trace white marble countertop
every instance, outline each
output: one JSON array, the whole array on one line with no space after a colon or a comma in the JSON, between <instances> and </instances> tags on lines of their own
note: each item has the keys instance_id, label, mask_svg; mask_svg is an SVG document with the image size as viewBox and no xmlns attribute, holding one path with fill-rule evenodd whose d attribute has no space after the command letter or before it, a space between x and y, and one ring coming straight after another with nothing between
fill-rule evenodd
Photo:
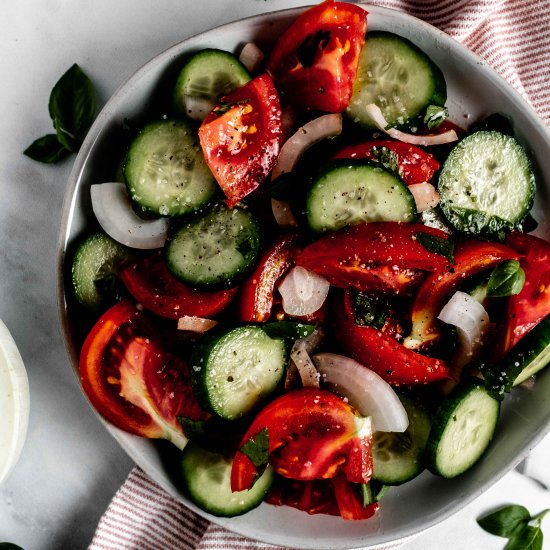
<instances>
[{"instance_id":1,"label":"white marble countertop","mask_svg":"<svg viewBox=\"0 0 550 550\"><path fill-rule=\"evenodd\" d=\"M23 156L22 151L36 138L52 131L47 105L50 90L60 75L76 61L96 84L102 105L124 80L151 57L184 38L217 25L268 10L302 5L304 0L204 0L195 3L188 0L95 0L89 3L70 0L4 0L0 26L0 103L3 107L0 128L0 314L16 340L28 371L31 395L31 408L28 435L21 459L9 479L0 487L0 541L11 541L29 550L86 549L100 516L133 465L92 412L81 393L64 348L57 314L55 254L64 189L74 157L54 166L41 165ZM534 513L550 504L550 494L523 476L513 471L491 490L453 518L402 548L421 549L503 548L503 540L487 535L475 525L475 518L482 512L511 501L525 503Z\"/></svg>"}]
</instances>

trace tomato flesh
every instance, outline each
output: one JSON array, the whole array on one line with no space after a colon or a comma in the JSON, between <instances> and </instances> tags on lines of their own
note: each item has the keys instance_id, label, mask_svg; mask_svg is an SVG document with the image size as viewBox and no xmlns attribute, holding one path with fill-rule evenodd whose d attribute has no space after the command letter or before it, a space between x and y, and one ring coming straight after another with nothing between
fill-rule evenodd
<instances>
[{"instance_id":1,"label":"tomato flesh","mask_svg":"<svg viewBox=\"0 0 550 550\"><path fill-rule=\"evenodd\" d=\"M264 181L275 165L282 143L282 114L277 91L270 77L264 74L256 78L222 98L213 110L207 116L199 128L199 139L207 163L225 195L227 205L231 208L253 191Z\"/></svg>"},{"instance_id":2,"label":"tomato flesh","mask_svg":"<svg viewBox=\"0 0 550 550\"><path fill-rule=\"evenodd\" d=\"M327 0L302 13L291 26L279 39L274 48L268 61L267 70L284 93L286 98L297 107L335 113L343 111L349 104L351 98L353 83L356 77L360 51L364 43L367 26L367 12L359 6Z\"/></svg>"}]
</instances>

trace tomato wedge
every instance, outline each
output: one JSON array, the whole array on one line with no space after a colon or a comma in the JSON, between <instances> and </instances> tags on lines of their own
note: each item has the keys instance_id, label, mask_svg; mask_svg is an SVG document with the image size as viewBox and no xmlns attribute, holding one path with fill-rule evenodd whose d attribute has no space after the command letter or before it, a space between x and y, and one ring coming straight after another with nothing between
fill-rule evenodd
<instances>
[{"instance_id":1,"label":"tomato wedge","mask_svg":"<svg viewBox=\"0 0 550 550\"><path fill-rule=\"evenodd\" d=\"M394 222L373 222L349 227L322 237L304 249L296 259L296 264L311 270L324 277L334 286L342 288L353 288L363 291L405 293L418 284L426 271L437 271L443 269L449 265L447 258L441 254L428 250L417 237L421 233L429 236L447 240L449 236L442 231L419 224L406 224Z\"/></svg>"},{"instance_id":2,"label":"tomato wedge","mask_svg":"<svg viewBox=\"0 0 550 550\"><path fill-rule=\"evenodd\" d=\"M166 262L159 252L149 257L139 260L122 270L119 276L129 292L135 300L148 310L162 317L176 320L185 315L208 318L216 316L228 306L238 291L238 287L216 291L210 291L198 290L188 286L176 279L169 271Z\"/></svg>"},{"instance_id":3,"label":"tomato wedge","mask_svg":"<svg viewBox=\"0 0 550 550\"><path fill-rule=\"evenodd\" d=\"M146 316L129 301L124 301L113 306L102 315L87 337L81 351L79 368L82 387L94 407L104 418L121 429L143 437L168 439L182 449L187 441L176 416L184 416L195 420L208 418L196 401L191 388L190 375L184 362L166 351L154 327Z\"/></svg>"},{"instance_id":4,"label":"tomato wedge","mask_svg":"<svg viewBox=\"0 0 550 550\"><path fill-rule=\"evenodd\" d=\"M251 322L264 322L269 319L273 306L273 292L276 283L293 264L293 259L299 250L298 237L295 233L280 236L263 255L257 268L242 286L240 302L240 314L241 320Z\"/></svg>"},{"instance_id":5,"label":"tomato wedge","mask_svg":"<svg viewBox=\"0 0 550 550\"><path fill-rule=\"evenodd\" d=\"M301 108L337 113L343 111L348 105L351 98L353 83L356 77L360 51L364 43L367 26L367 12L359 6L331 0L327 0L302 13L276 43L267 64L267 71L284 91L285 95L289 102Z\"/></svg>"},{"instance_id":6,"label":"tomato wedge","mask_svg":"<svg viewBox=\"0 0 550 550\"><path fill-rule=\"evenodd\" d=\"M385 148L395 153L397 160L400 175L406 185L412 185L430 181L435 173L439 168L439 163L433 155L416 146L394 140L373 140L349 146L342 149L333 157L336 159L358 159L379 160L378 152Z\"/></svg>"},{"instance_id":7,"label":"tomato wedge","mask_svg":"<svg viewBox=\"0 0 550 550\"><path fill-rule=\"evenodd\" d=\"M269 75L261 75L223 97L213 110L207 116L199 128L200 143L208 165L227 198L226 202L231 208L257 188L266 178L274 166L282 143L282 114L277 91Z\"/></svg>"},{"instance_id":8,"label":"tomato wedge","mask_svg":"<svg viewBox=\"0 0 550 550\"><path fill-rule=\"evenodd\" d=\"M499 349L499 354L505 354L524 336L550 313L550 243L534 236L513 231L506 239L506 244L523 256L519 261L525 273L525 283L520 293L509 297L508 302L503 342Z\"/></svg>"},{"instance_id":9,"label":"tomato wedge","mask_svg":"<svg viewBox=\"0 0 550 550\"><path fill-rule=\"evenodd\" d=\"M338 396L328 391L312 388L303 388L287 392L267 405L254 420L241 441L241 446L234 458L231 475L231 485L233 492L248 489L253 485L257 470L251 459L241 451L245 443L254 438L263 430L267 429L269 444L269 461L276 472L285 477L300 480L327 479L342 473L352 482L367 483L372 475L371 425L368 419L357 416L351 406Z\"/></svg>"},{"instance_id":10,"label":"tomato wedge","mask_svg":"<svg viewBox=\"0 0 550 550\"><path fill-rule=\"evenodd\" d=\"M338 341L345 351L356 360L374 371L390 384L394 386L427 384L451 378L449 369L444 361L420 354L406 348L399 342L394 339L391 333L366 325L356 325L350 291L346 291L342 301L336 305L335 322L335 330Z\"/></svg>"}]
</instances>

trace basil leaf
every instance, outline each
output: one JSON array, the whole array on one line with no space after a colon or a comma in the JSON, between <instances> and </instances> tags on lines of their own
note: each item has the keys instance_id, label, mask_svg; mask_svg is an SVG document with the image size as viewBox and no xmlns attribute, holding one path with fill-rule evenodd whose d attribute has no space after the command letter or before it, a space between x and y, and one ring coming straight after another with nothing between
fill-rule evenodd
<instances>
[{"instance_id":1,"label":"basil leaf","mask_svg":"<svg viewBox=\"0 0 550 550\"><path fill-rule=\"evenodd\" d=\"M60 161L70 155L71 151L64 147L58 140L56 134L48 134L34 141L23 153L27 156L36 161L48 164L52 164Z\"/></svg>"},{"instance_id":2,"label":"basil leaf","mask_svg":"<svg viewBox=\"0 0 550 550\"><path fill-rule=\"evenodd\" d=\"M315 325L300 323L302 322L284 321L278 321L276 322L268 323L262 326L263 330L272 338L282 338L286 340L296 340L305 338L313 333L315 329Z\"/></svg>"},{"instance_id":3,"label":"basil leaf","mask_svg":"<svg viewBox=\"0 0 550 550\"><path fill-rule=\"evenodd\" d=\"M510 505L502 508L477 520L477 523L486 531L497 536L510 537L525 528L531 519L530 513L525 507L518 505Z\"/></svg>"},{"instance_id":4,"label":"basil leaf","mask_svg":"<svg viewBox=\"0 0 550 550\"><path fill-rule=\"evenodd\" d=\"M71 144L70 150L76 152L93 121L95 114L95 95L93 86L90 80L76 63L61 77L52 90L49 101L49 112L57 132L58 138L61 143Z\"/></svg>"},{"instance_id":5,"label":"basil leaf","mask_svg":"<svg viewBox=\"0 0 550 550\"><path fill-rule=\"evenodd\" d=\"M56 137L59 143L63 146L69 151L75 153L79 150L80 144L73 136L69 134L61 127L59 119L54 119L53 121L54 127L56 131Z\"/></svg>"},{"instance_id":6,"label":"basil leaf","mask_svg":"<svg viewBox=\"0 0 550 550\"><path fill-rule=\"evenodd\" d=\"M429 129L435 128L441 125L445 120L448 116L448 110L445 106L429 105L426 110L424 118L424 122Z\"/></svg>"},{"instance_id":7,"label":"basil leaf","mask_svg":"<svg viewBox=\"0 0 550 550\"><path fill-rule=\"evenodd\" d=\"M508 260L500 264L493 269L489 278L487 289L487 295L491 297L504 297L517 294L522 290L525 280L525 273L517 260Z\"/></svg>"},{"instance_id":8,"label":"basil leaf","mask_svg":"<svg viewBox=\"0 0 550 550\"><path fill-rule=\"evenodd\" d=\"M384 327L388 312L388 305L385 300L377 296L373 296L362 292L356 292L353 296L353 308L355 323L361 326L371 326L380 330Z\"/></svg>"},{"instance_id":9,"label":"basil leaf","mask_svg":"<svg viewBox=\"0 0 550 550\"><path fill-rule=\"evenodd\" d=\"M252 437L240 447L240 451L250 459L256 468L258 477L262 475L266 468L268 463L269 453L269 437L267 428L264 428L253 437Z\"/></svg>"},{"instance_id":10,"label":"basil leaf","mask_svg":"<svg viewBox=\"0 0 550 550\"><path fill-rule=\"evenodd\" d=\"M206 421L195 421L183 416L178 416L177 419L181 426L186 437L193 440L201 440L205 437L207 432L206 427Z\"/></svg>"},{"instance_id":11,"label":"basil leaf","mask_svg":"<svg viewBox=\"0 0 550 550\"><path fill-rule=\"evenodd\" d=\"M415 236L417 241L429 251L443 256L448 259L451 264L454 264L454 242L448 239L427 233L419 232Z\"/></svg>"},{"instance_id":12,"label":"basil leaf","mask_svg":"<svg viewBox=\"0 0 550 550\"><path fill-rule=\"evenodd\" d=\"M542 530L538 527L528 526L526 528L511 537L504 550L542 550L543 540Z\"/></svg>"}]
</instances>

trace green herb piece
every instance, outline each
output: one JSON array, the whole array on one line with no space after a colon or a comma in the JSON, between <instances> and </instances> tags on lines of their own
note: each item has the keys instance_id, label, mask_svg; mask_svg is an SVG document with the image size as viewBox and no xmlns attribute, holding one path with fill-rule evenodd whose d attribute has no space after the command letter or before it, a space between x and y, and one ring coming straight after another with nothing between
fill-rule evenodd
<instances>
[{"instance_id":1,"label":"green herb piece","mask_svg":"<svg viewBox=\"0 0 550 550\"><path fill-rule=\"evenodd\" d=\"M264 428L253 437L243 444L240 451L250 459L256 468L257 474L257 478L261 476L267 467L269 455L269 437L267 428Z\"/></svg>"},{"instance_id":2,"label":"green herb piece","mask_svg":"<svg viewBox=\"0 0 550 550\"><path fill-rule=\"evenodd\" d=\"M415 235L417 241L429 251L443 256L448 259L451 264L454 264L454 242L449 239L446 239L442 237L422 232L420 232Z\"/></svg>"},{"instance_id":3,"label":"green herb piece","mask_svg":"<svg viewBox=\"0 0 550 550\"><path fill-rule=\"evenodd\" d=\"M400 173L398 156L395 152L390 149L386 147L375 147L372 149L372 153L376 161L389 171L395 175L400 178L401 177Z\"/></svg>"},{"instance_id":4,"label":"green herb piece","mask_svg":"<svg viewBox=\"0 0 550 550\"><path fill-rule=\"evenodd\" d=\"M178 416L177 419L182 427L184 433L186 437L192 440L201 440L205 437L207 432L206 427L206 421L195 421L183 416Z\"/></svg>"},{"instance_id":5,"label":"green herb piece","mask_svg":"<svg viewBox=\"0 0 550 550\"><path fill-rule=\"evenodd\" d=\"M286 321L279 321L268 323L262 326L263 330L272 338L282 338L286 340L296 340L308 337L310 335L314 332L316 326L309 324L305 324L300 322Z\"/></svg>"},{"instance_id":6,"label":"green herb piece","mask_svg":"<svg viewBox=\"0 0 550 550\"><path fill-rule=\"evenodd\" d=\"M436 128L442 124L448 116L448 109L444 106L433 105L429 105L426 110L424 118L424 123L431 129Z\"/></svg>"},{"instance_id":7,"label":"green herb piece","mask_svg":"<svg viewBox=\"0 0 550 550\"><path fill-rule=\"evenodd\" d=\"M362 292L356 292L353 297L353 307L355 322L357 325L366 326L371 326L380 330L384 327L388 312L388 305L385 300L377 296L370 295Z\"/></svg>"},{"instance_id":8,"label":"green herb piece","mask_svg":"<svg viewBox=\"0 0 550 550\"><path fill-rule=\"evenodd\" d=\"M92 83L78 65L74 64L56 83L50 95L48 107L56 134L48 134L36 140L24 151L25 155L37 161L47 163L55 163L65 158L72 152L77 152L94 119L96 110L95 93Z\"/></svg>"},{"instance_id":9,"label":"green herb piece","mask_svg":"<svg viewBox=\"0 0 550 550\"><path fill-rule=\"evenodd\" d=\"M363 501L362 504L363 508L365 508L369 505L375 502L375 500L370 483L363 483L360 485L361 489L361 493Z\"/></svg>"},{"instance_id":10,"label":"green herb piece","mask_svg":"<svg viewBox=\"0 0 550 550\"><path fill-rule=\"evenodd\" d=\"M250 100L246 98L240 100L232 102L228 102L220 101L219 105L215 107L214 111L213 111L216 115L220 116L226 113L234 107L238 105L243 105L249 103Z\"/></svg>"},{"instance_id":11,"label":"green herb piece","mask_svg":"<svg viewBox=\"0 0 550 550\"><path fill-rule=\"evenodd\" d=\"M517 294L522 290L525 280L525 275L524 271L517 260L508 260L500 264L493 269L489 278L487 289L488 296L493 297L504 297Z\"/></svg>"},{"instance_id":12,"label":"green herb piece","mask_svg":"<svg viewBox=\"0 0 550 550\"><path fill-rule=\"evenodd\" d=\"M389 488L389 486L383 484L376 480L372 479L369 483L364 483L360 485L361 491L361 495L363 500L362 505L364 509L369 505L380 501L380 500Z\"/></svg>"},{"instance_id":13,"label":"green herb piece","mask_svg":"<svg viewBox=\"0 0 550 550\"><path fill-rule=\"evenodd\" d=\"M492 513L478 519L477 522L483 529L492 534L503 537L508 538L509 541L504 550L542 550L543 536L541 524L543 518L550 510L547 509L532 517L529 511L523 506L514 504L503 507Z\"/></svg>"}]
</instances>

